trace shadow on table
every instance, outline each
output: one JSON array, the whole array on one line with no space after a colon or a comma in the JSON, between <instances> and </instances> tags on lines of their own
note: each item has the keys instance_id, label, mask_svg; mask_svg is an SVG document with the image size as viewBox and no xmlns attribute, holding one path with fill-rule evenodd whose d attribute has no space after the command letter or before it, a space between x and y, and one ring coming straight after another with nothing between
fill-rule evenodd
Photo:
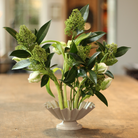
<instances>
[{"instance_id":1,"label":"shadow on table","mask_svg":"<svg viewBox=\"0 0 138 138\"><path fill-rule=\"evenodd\" d=\"M102 131L104 130L101 129L93 129L83 128L80 130L73 131L57 130L56 128L52 128L50 129L46 129L44 132L45 135L50 137L51 138L120 138L120 137L116 135L118 135L122 132L115 133L107 132L108 133Z\"/></svg>"}]
</instances>

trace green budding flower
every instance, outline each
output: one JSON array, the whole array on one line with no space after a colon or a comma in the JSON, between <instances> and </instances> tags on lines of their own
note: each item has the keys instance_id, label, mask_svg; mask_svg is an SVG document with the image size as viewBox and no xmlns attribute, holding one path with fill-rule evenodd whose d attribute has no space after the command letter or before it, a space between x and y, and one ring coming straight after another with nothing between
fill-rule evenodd
<instances>
[{"instance_id":1,"label":"green budding flower","mask_svg":"<svg viewBox=\"0 0 138 138\"><path fill-rule=\"evenodd\" d=\"M69 17L70 18L66 20L65 23L66 27L65 30L65 35L66 33L69 37L70 36L75 33L76 33L77 30L81 30L79 31L84 30L85 21L84 20L79 10L78 9L74 9Z\"/></svg>"},{"instance_id":2,"label":"green budding flower","mask_svg":"<svg viewBox=\"0 0 138 138\"><path fill-rule=\"evenodd\" d=\"M106 48L105 53L108 53L107 60L106 58L105 64L109 66L113 65L114 64L118 61L115 57L115 53L117 52L117 45L113 43L111 44L106 45L107 49Z\"/></svg>"},{"instance_id":3,"label":"green budding flower","mask_svg":"<svg viewBox=\"0 0 138 138\"><path fill-rule=\"evenodd\" d=\"M43 62L47 61L47 57L48 55L45 50L46 49L44 49L38 45L36 45L32 51L32 58L37 61L45 63Z\"/></svg>"},{"instance_id":4,"label":"green budding flower","mask_svg":"<svg viewBox=\"0 0 138 138\"><path fill-rule=\"evenodd\" d=\"M25 46L23 47L29 48L29 47L34 45L36 41L36 37L25 25L21 25L20 28L19 33L16 34L17 41L20 46Z\"/></svg>"},{"instance_id":5,"label":"green budding flower","mask_svg":"<svg viewBox=\"0 0 138 138\"><path fill-rule=\"evenodd\" d=\"M106 47L108 48L108 52L110 52L110 54L115 54L117 51L117 44L111 43L113 44L107 44Z\"/></svg>"},{"instance_id":6,"label":"green budding flower","mask_svg":"<svg viewBox=\"0 0 138 138\"><path fill-rule=\"evenodd\" d=\"M88 46L77 46L78 53L77 54L81 57L84 62L86 58L90 56L89 55L91 49L91 45L86 45Z\"/></svg>"}]
</instances>

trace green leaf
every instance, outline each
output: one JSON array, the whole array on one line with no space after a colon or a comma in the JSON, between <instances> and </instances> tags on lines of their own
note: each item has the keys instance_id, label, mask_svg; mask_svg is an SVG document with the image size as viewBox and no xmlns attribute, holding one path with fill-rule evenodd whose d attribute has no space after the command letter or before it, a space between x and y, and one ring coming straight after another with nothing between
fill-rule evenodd
<instances>
[{"instance_id":1,"label":"green leaf","mask_svg":"<svg viewBox=\"0 0 138 138\"><path fill-rule=\"evenodd\" d=\"M97 76L95 72L91 70L89 70L89 75L90 75L89 79L95 84L97 84Z\"/></svg>"},{"instance_id":2,"label":"green leaf","mask_svg":"<svg viewBox=\"0 0 138 138\"><path fill-rule=\"evenodd\" d=\"M122 46L118 48L116 53L115 56L115 57L119 57L124 55L130 48L131 47Z\"/></svg>"},{"instance_id":3,"label":"green leaf","mask_svg":"<svg viewBox=\"0 0 138 138\"><path fill-rule=\"evenodd\" d=\"M73 64L73 66L77 66L84 65L84 63L80 61L74 61Z\"/></svg>"},{"instance_id":4,"label":"green leaf","mask_svg":"<svg viewBox=\"0 0 138 138\"><path fill-rule=\"evenodd\" d=\"M28 51L22 50L17 50L13 51L10 55L11 56L15 56L21 58L26 58L31 56L30 53L26 52Z\"/></svg>"},{"instance_id":5,"label":"green leaf","mask_svg":"<svg viewBox=\"0 0 138 138\"><path fill-rule=\"evenodd\" d=\"M36 35L37 39L38 40L36 40L39 45L43 40L45 37L48 31L50 26L51 20L49 21L40 28Z\"/></svg>"},{"instance_id":6,"label":"green leaf","mask_svg":"<svg viewBox=\"0 0 138 138\"><path fill-rule=\"evenodd\" d=\"M90 36L84 39L80 42L80 45L85 46L90 43L87 41L93 36L95 36L97 34L93 32L90 32Z\"/></svg>"},{"instance_id":7,"label":"green leaf","mask_svg":"<svg viewBox=\"0 0 138 138\"><path fill-rule=\"evenodd\" d=\"M50 78L45 86L46 86L47 93L48 92L52 97L56 98L55 97L50 88Z\"/></svg>"},{"instance_id":8,"label":"green leaf","mask_svg":"<svg viewBox=\"0 0 138 138\"><path fill-rule=\"evenodd\" d=\"M102 50L100 51L104 51L105 50L105 46L100 43L101 42L95 42L100 46L98 47Z\"/></svg>"},{"instance_id":9,"label":"green leaf","mask_svg":"<svg viewBox=\"0 0 138 138\"><path fill-rule=\"evenodd\" d=\"M52 58L55 53L50 53L47 58L47 60L50 60L50 62Z\"/></svg>"},{"instance_id":10,"label":"green leaf","mask_svg":"<svg viewBox=\"0 0 138 138\"><path fill-rule=\"evenodd\" d=\"M107 107L108 105L108 103L104 95L101 93L97 91L95 94Z\"/></svg>"},{"instance_id":11,"label":"green leaf","mask_svg":"<svg viewBox=\"0 0 138 138\"><path fill-rule=\"evenodd\" d=\"M49 76L47 75L43 75L43 76L41 80L41 87L45 86L47 83L49 79Z\"/></svg>"},{"instance_id":12,"label":"green leaf","mask_svg":"<svg viewBox=\"0 0 138 138\"><path fill-rule=\"evenodd\" d=\"M66 74L65 77L64 82L66 83L70 83L74 82L77 75L77 69L74 65L67 73L64 74Z\"/></svg>"},{"instance_id":13,"label":"green leaf","mask_svg":"<svg viewBox=\"0 0 138 138\"><path fill-rule=\"evenodd\" d=\"M64 53L66 53L70 51L70 48L66 47L65 48Z\"/></svg>"},{"instance_id":14,"label":"green leaf","mask_svg":"<svg viewBox=\"0 0 138 138\"><path fill-rule=\"evenodd\" d=\"M112 73L108 70L107 70L105 74L106 75L109 77L114 79L114 77Z\"/></svg>"},{"instance_id":15,"label":"green leaf","mask_svg":"<svg viewBox=\"0 0 138 138\"><path fill-rule=\"evenodd\" d=\"M26 67L30 65L32 63L28 60L30 59L25 59L27 60L22 60L18 62L13 66L12 70L21 69Z\"/></svg>"},{"instance_id":16,"label":"green leaf","mask_svg":"<svg viewBox=\"0 0 138 138\"><path fill-rule=\"evenodd\" d=\"M96 58L101 52L97 52L93 54L89 59L87 65L90 70L93 66L95 64L92 62L94 62Z\"/></svg>"},{"instance_id":17,"label":"green leaf","mask_svg":"<svg viewBox=\"0 0 138 138\"><path fill-rule=\"evenodd\" d=\"M71 57L72 57L77 61L83 64L84 63L80 56L76 55L78 54L72 53L67 53L71 55Z\"/></svg>"},{"instance_id":18,"label":"green leaf","mask_svg":"<svg viewBox=\"0 0 138 138\"><path fill-rule=\"evenodd\" d=\"M35 36L37 34L37 30L35 28L35 34L34 32Z\"/></svg>"},{"instance_id":19,"label":"green leaf","mask_svg":"<svg viewBox=\"0 0 138 138\"><path fill-rule=\"evenodd\" d=\"M80 9L80 11L85 22L87 20L89 13L89 5L87 5L85 6Z\"/></svg>"},{"instance_id":20,"label":"green leaf","mask_svg":"<svg viewBox=\"0 0 138 138\"><path fill-rule=\"evenodd\" d=\"M58 66L58 64L55 64L50 67L51 68L52 68L56 66Z\"/></svg>"},{"instance_id":21,"label":"green leaf","mask_svg":"<svg viewBox=\"0 0 138 138\"><path fill-rule=\"evenodd\" d=\"M103 41L103 45L105 48L107 44L106 41Z\"/></svg>"},{"instance_id":22,"label":"green leaf","mask_svg":"<svg viewBox=\"0 0 138 138\"><path fill-rule=\"evenodd\" d=\"M86 77L87 75L87 71L86 73L85 69L81 68L78 70L78 77Z\"/></svg>"},{"instance_id":23,"label":"green leaf","mask_svg":"<svg viewBox=\"0 0 138 138\"><path fill-rule=\"evenodd\" d=\"M50 44L46 44L41 47L45 49L47 53L50 53L50 48L48 48L52 45Z\"/></svg>"},{"instance_id":24,"label":"green leaf","mask_svg":"<svg viewBox=\"0 0 138 138\"><path fill-rule=\"evenodd\" d=\"M75 41L72 41L70 51L70 53L77 53L77 48L74 42Z\"/></svg>"},{"instance_id":25,"label":"green leaf","mask_svg":"<svg viewBox=\"0 0 138 138\"><path fill-rule=\"evenodd\" d=\"M95 35L87 39L87 43L91 43L98 40L107 33L103 32L93 32L97 35Z\"/></svg>"},{"instance_id":26,"label":"green leaf","mask_svg":"<svg viewBox=\"0 0 138 138\"><path fill-rule=\"evenodd\" d=\"M16 39L16 37L17 31L16 31L13 29L9 27L4 27L5 30L9 33Z\"/></svg>"},{"instance_id":27,"label":"green leaf","mask_svg":"<svg viewBox=\"0 0 138 138\"><path fill-rule=\"evenodd\" d=\"M84 33L78 36L75 40L75 44L78 45L79 45L81 41L88 38L91 34L91 32L87 34Z\"/></svg>"},{"instance_id":28,"label":"green leaf","mask_svg":"<svg viewBox=\"0 0 138 138\"><path fill-rule=\"evenodd\" d=\"M54 54L55 53L50 53L47 58L47 61L45 62L45 66L49 68L50 66L51 60Z\"/></svg>"},{"instance_id":29,"label":"green leaf","mask_svg":"<svg viewBox=\"0 0 138 138\"><path fill-rule=\"evenodd\" d=\"M101 54L97 57L100 58L101 58L101 55L102 57L103 58L99 61L102 62L106 61L106 59L109 54L110 53L106 53L104 56L102 55Z\"/></svg>"},{"instance_id":30,"label":"green leaf","mask_svg":"<svg viewBox=\"0 0 138 138\"><path fill-rule=\"evenodd\" d=\"M45 49L45 50L49 48L51 45L52 44L46 44L41 47Z\"/></svg>"}]
</instances>

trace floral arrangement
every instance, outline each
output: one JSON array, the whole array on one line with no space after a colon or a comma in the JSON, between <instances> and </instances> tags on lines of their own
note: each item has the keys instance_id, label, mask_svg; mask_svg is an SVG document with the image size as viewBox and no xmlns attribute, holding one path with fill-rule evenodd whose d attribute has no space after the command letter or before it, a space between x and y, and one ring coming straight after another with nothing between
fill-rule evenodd
<instances>
[{"instance_id":1,"label":"floral arrangement","mask_svg":"<svg viewBox=\"0 0 138 138\"><path fill-rule=\"evenodd\" d=\"M67 101L67 87L70 87L70 104L71 110L79 107L80 103L91 96L96 95L104 104L108 106L108 103L105 97L100 91L106 89L110 86L111 82L114 77L112 73L108 70L108 66L112 66L114 64L118 62L117 58L123 55L128 51L129 47L123 46L119 47L115 44L108 44L104 41L101 43L97 41L106 33L102 32L89 32L89 33L84 30L85 23L88 17L89 11L89 5L85 5L81 10L74 9L69 17L65 22L66 27L65 30L65 34L71 37L71 40L68 40L67 45L66 43L53 40L49 40L43 41L47 33L50 26L51 21L49 21L41 27L37 32L36 28L33 34L25 25L21 25L19 32L9 27L3 27L17 40L18 44L15 48L15 50L10 54L17 63L13 66L12 70L21 69L25 69L31 71L33 71L30 75L28 79L29 83L40 82L41 80L41 87L45 86L47 91L51 96L55 97L51 90L50 85L50 79L54 82L57 89L58 96L58 100L60 109L68 108ZM57 64L51 65L51 60L55 53L63 56L64 61L63 68L58 68ZM55 74L57 70L61 70L61 79L58 80ZM96 51L91 57L90 53L90 49L97 47ZM51 53L50 47L53 47L53 51Z\"/></svg>"}]
</instances>

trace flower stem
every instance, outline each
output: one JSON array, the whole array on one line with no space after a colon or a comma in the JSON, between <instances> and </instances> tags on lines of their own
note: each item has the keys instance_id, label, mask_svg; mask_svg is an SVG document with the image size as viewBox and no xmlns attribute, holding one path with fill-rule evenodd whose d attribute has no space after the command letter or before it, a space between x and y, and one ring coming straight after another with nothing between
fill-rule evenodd
<instances>
[{"instance_id":1,"label":"flower stem","mask_svg":"<svg viewBox=\"0 0 138 138\"><path fill-rule=\"evenodd\" d=\"M64 100L64 108L67 108L68 107L67 100L67 95L66 88L66 84L64 84L64 93L63 91L64 96L63 94Z\"/></svg>"},{"instance_id":2,"label":"flower stem","mask_svg":"<svg viewBox=\"0 0 138 138\"><path fill-rule=\"evenodd\" d=\"M72 87L70 90L70 110L72 110L72 99L73 101L72 96Z\"/></svg>"},{"instance_id":3,"label":"flower stem","mask_svg":"<svg viewBox=\"0 0 138 138\"><path fill-rule=\"evenodd\" d=\"M78 104L81 93L80 89L81 91L81 85L85 82L87 78L85 78L80 82L79 87L77 91L76 98L75 96L74 108L78 109L76 108L78 108Z\"/></svg>"},{"instance_id":4,"label":"flower stem","mask_svg":"<svg viewBox=\"0 0 138 138\"><path fill-rule=\"evenodd\" d=\"M63 97L62 90L58 81L56 77L51 70L48 70L48 73L50 77L54 82L57 89L58 97L59 102L59 106L61 110L64 108Z\"/></svg>"},{"instance_id":5,"label":"flower stem","mask_svg":"<svg viewBox=\"0 0 138 138\"><path fill-rule=\"evenodd\" d=\"M62 92L60 88L60 86L55 76L54 78L54 82L56 86L58 94L59 106L62 111L63 108L63 103Z\"/></svg>"},{"instance_id":6,"label":"flower stem","mask_svg":"<svg viewBox=\"0 0 138 138\"><path fill-rule=\"evenodd\" d=\"M63 91L64 95L63 94L64 98L64 107L67 108L68 106L67 101L67 97L66 84L64 82L64 93ZM63 54L64 61L64 65L63 70L65 74L66 70L67 72L69 68L67 62L66 64L67 54L65 54L65 57Z\"/></svg>"}]
</instances>

